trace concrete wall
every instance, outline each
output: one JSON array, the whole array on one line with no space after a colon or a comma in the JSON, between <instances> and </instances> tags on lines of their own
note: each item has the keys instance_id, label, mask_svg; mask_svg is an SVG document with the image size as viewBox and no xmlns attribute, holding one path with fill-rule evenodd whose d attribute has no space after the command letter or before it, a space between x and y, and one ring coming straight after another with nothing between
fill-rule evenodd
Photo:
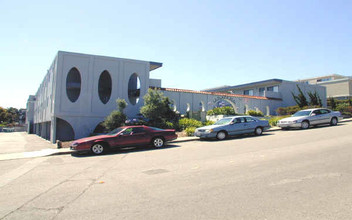
<instances>
[{"instance_id":1,"label":"concrete wall","mask_svg":"<svg viewBox=\"0 0 352 220\"><path fill-rule=\"evenodd\" d=\"M168 97L175 102L176 107L177 111L182 114L186 114L188 110L191 112L195 112L199 111L204 110L205 112L212 109L217 106L217 103L224 100L235 108L236 112L243 114L250 110L259 110L265 114L275 115L276 114L275 110L282 105L282 100L260 99L248 97L248 98L228 96L222 95L216 95L193 93L189 92L167 91L162 91L164 95Z\"/></svg>"}]
</instances>

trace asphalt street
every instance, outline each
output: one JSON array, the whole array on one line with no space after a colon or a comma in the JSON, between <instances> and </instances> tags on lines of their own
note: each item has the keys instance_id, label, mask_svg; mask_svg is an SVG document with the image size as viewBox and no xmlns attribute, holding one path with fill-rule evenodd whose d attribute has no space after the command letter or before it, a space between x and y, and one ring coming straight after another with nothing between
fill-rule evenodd
<instances>
[{"instance_id":1,"label":"asphalt street","mask_svg":"<svg viewBox=\"0 0 352 220\"><path fill-rule=\"evenodd\" d=\"M268 132L261 136L242 136L222 141L197 141L172 144L163 149L153 150L148 148L128 149L101 156L69 154L25 159L0 161L0 219L352 219L352 122L346 122L333 127L327 126L312 129Z\"/></svg>"}]
</instances>

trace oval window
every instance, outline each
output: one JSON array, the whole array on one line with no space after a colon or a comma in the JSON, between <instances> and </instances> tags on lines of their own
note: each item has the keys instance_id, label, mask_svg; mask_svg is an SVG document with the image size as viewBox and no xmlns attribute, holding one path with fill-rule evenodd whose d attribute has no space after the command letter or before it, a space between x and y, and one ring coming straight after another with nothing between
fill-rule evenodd
<instances>
[{"instance_id":1,"label":"oval window","mask_svg":"<svg viewBox=\"0 0 352 220\"><path fill-rule=\"evenodd\" d=\"M112 82L111 77L108 71L106 71L106 70L102 72L99 78L98 87L98 91L99 97L103 104L106 104L109 100L111 96L112 86Z\"/></svg>"},{"instance_id":2,"label":"oval window","mask_svg":"<svg viewBox=\"0 0 352 220\"><path fill-rule=\"evenodd\" d=\"M129 80L128 87L128 97L131 104L134 105L138 103L140 95L140 81L139 76L135 73L133 73L130 78Z\"/></svg>"},{"instance_id":3,"label":"oval window","mask_svg":"<svg viewBox=\"0 0 352 220\"><path fill-rule=\"evenodd\" d=\"M79 97L81 89L81 77L79 71L74 66L69 72L67 76L66 83L66 92L68 97L71 102L75 102Z\"/></svg>"}]
</instances>

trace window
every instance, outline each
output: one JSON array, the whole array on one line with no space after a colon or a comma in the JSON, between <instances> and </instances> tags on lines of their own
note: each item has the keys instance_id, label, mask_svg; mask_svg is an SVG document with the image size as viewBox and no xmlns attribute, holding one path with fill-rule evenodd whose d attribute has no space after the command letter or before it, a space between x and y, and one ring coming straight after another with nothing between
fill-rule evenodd
<instances>
[{"instance_id":1,"label":"window","mask_svg":"<svg viewBox=\"0 0 352 220\"><path fill-rule=\"evenodd\" d=\"M274 92L278 92L278 86L269 86L271 87L267 87L267 91Z\"/></svg>"},{"instance_id":2,"label":"window","mask_svg":"<svg viewBox=\"0 0 352 220\"><path fill-rule=\"evenodd\" d=\"M128 135L132 133L132 128L128 128L121 133L124 135Z\"/></svg>"},{"instance_id":3,"label":"window","mask_svg":"<svg viewBox=\"0 0 352 220\"><path fill-rule=\"evenodd\" d=\"M326 109L321 109L320 112L322 114L326 114L330 113L330 110Z\"/></svg>"},{"instance_id":4,"label":"window","mask_svg":"<svg viewBox=\"0 0 352 220\"><path fill-rule=\"evenodd\" d=\"M241 118L237 118L235 119L235 123L244 123L245 121L245 120L242 116Z\"/></svg>"},{"instance_id":5,"label":"window","mask_svg":"<svg viewBox=\"0 0 352 220\"><path fill-rule=\"evenodd\" d=\"M66 79L66 92L67 96L71 102L75 102L79 97L81 89L81 77L79 71L76 69L78 68L72 68L69 72Z\"/></svg>"},{"instance_id":6,"label":"window","mask_svg":"<svg viewBox=\"0 0 352 220\"><path fill-rule=\"evenodd\" d=\"M246 117L246 122L255 122L255 120L254 119L250 117Z\"/></svg>"},{"instance_id":7,"label":"window","mask_svg":"<svg viewBox=\"0 0 352 220\"><path fill-rule=\"evenodd\" d=\"M330 78L326 78L318 79L317 82L331 81L332 79L332 77L328 77Z\"/></svg>"},{"instance_id":8,"label":"window","mask_svg":"<svg viewBox=\"0 0 352 220\"><path fill-rule=\"evenodd\" d=\"M106 71L106 70L102 72L99 78L98 87L98 91L99 97L103 104L106 104L109 100L111 95L112 87L112 82L111 77L108 71Z\"/></svg>"},{"instance_id":9,"label":"window","mask_svg":"<svg viewBox=\"0 0 352 220\"><path fill-rule=\"evenodd\" d=\"M260 96L264 96L265 90L265 88L259 88L259 94Z\"/></svg>"},{"instance_id":10,"label":"window","mask_svg":"<svg viewBox=\"0 0 352 220\"><path fill-rule=\"evenodd\" d=\"M321 114L320 110L316 110L312 112L312 114L319 115Z\"/></svg>"},{"instance_id":11,"label":"window","mask_svg":"<svg viewBox=\"0 0 352 220\"><path fill-rule=\"evenodd\" d=\"M254 93L252 89L250 90L244 90L244 93L242 94L247 95L253 96Z\"/></svg>"},{"instance_id":12,"label":"window","mask_svg":"<svg viewBox=\"0 0 352 220\"><path fill-rule=\"evenodd\" d=\"M142 127L134 127L132 130L133 134L144 133L145 131L146 130Z\"/></svg>"},{"instance_id":13,"label":"window","mask_svg":"<svg viewBox=\"0 0 352 220\"><path fill-rule=\"evenodd\" d=\"M139 76L135 73L133 73L130 78L129 80L128 87L128 97L131 104L134 105L138 103L140 95L140 81Z\"/></svg>"}]
</instances>

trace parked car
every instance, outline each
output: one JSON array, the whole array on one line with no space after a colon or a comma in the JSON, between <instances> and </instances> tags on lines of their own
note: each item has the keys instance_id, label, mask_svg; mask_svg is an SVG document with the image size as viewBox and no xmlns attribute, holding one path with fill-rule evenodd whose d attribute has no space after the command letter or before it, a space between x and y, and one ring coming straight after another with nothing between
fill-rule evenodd
<instances>
[{"instance_id":1,"label":"parked car","mask_svg":"<svg viewBox=\"0 0 352 220\"><path fill-rule=\"evenodd\" d=\"M266 129L270 128L268 121L264 120L260 120L257 118L250 116L236 116L232 117L228 117L221 119L212 125L198 128L195 131L195 136L202 138L217 138L218 140L222 140L229 136L241 134L252 133L256 135L261 135L263 131L268 130Z\"/></svg>"},{"instance_id":2,"label":"parked car","mask_svg":"<svg viewBox=\"0 0 352 220\"><path fill-rule=\"evenodd\" d=\"M277 125L283 129L296 128L307 129L311 126L314 126L322 124L328 124L333 125L331 126L337 125L338 122L343 119L340 112L338 111L334 111L324 108L316 108L312 109L308 109L299 111L290 117L279 120Z\"/></svg>"},{"instance_id":3,"label":"parked car","mask_svg":"<svg viewBox=\"0 0 352 220\"><path fill-rule=\"evenodd\" d=\"M177 136L174 129L163 129L152 127L145 126L141 125L142 126L129 126L119 127L107 134L96 136L84 138L76 140L71 143L70 149L78 151L90 151L97 155L105 153L109 148L116 147L120 148L130 146L147 145L151 145L157 148L164 147L165 142L173 140L177 138Z\"/></svg>"}]
</instances>

